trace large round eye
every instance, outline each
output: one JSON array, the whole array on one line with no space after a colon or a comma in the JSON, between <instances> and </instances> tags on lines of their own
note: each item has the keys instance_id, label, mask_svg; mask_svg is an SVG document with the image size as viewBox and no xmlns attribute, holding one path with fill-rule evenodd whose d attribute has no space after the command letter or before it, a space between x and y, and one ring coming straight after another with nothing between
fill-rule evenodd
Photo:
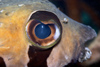
<instances>
[{"instance_id":1,"label":"large round eye","mask_svg":"<svg viewBox=\"0 0 100 67\"><path fill-rule=\"evenodd\" d=\"M47 49L54 46L54 45L60 40L61 36L62 31L61 33L62 28L61 24L57 16L53 13L46 11L35 11L37 12L33 12L30 16L28 21L26 25L26 33L29 40L33 45L40 48Z\"/></svg>"}]
</instances>

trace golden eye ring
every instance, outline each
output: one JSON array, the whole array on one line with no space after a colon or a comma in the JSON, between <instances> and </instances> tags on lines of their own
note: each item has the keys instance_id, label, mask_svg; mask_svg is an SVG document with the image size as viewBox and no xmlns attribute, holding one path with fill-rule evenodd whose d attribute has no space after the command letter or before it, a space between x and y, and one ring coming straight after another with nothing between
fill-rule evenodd
<instances>
[{"instance_id":1,"label":"golden eye ring","mask_svg":"<svg viewBox=\"0 0 100 67\"><path fill-rule=\"evenodd\" d=\"M62 27L60 22L58 18L54 13L46 11L37 11L33 13L32 13L29 18L28 22L27 22L25 30L26 30L26 34L28 38L29 42L31 42L33 46L35 46L42 49L47 49L53 47L55 44L56 46L57 41L58 43L61 37L62 31Z\"/></svg>"}]
</instances>

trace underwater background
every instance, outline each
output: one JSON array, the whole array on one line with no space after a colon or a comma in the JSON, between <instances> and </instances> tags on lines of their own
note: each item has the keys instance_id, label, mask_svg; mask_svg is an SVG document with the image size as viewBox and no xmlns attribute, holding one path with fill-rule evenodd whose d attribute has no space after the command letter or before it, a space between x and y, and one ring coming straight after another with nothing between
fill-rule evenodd
<instances>
[{"instance_id":1,"label":"underwater background","mask_svg":"<svg viewBox=\"0 0 100 67\"><path fill-rule=\"evenodd\" d=\"M68 16L73 19L79 22L79 23L83 23L83 24L91 26L96 32L98 34L97 38L96 38L93 40L86 43L86 46L95 45L93 49L90 49L94 51L93 54L96 54L92 56L96 57L98 56L98 58L92 58L88 61L84 62L80 64L81 63L77 63L73 64L74 63L68 64L70 65L65 67L76 67L74 66L79 67L99 67L100 65L100 56L99 58L100 54L100 35L99 37L100 33L100 0L48 0L55 4L58 8ZM96 47L97 46L99 47ZM91 63L88 63L89 62Z\"/></svg>"}]
</instances>

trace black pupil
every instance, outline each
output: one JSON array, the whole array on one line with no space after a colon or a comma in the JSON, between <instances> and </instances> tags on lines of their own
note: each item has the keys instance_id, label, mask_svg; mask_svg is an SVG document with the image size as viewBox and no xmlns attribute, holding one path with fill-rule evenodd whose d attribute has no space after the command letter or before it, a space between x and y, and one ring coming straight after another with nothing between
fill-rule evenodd
<instances>
[{"instance_id":1,"label":"black pupil","mask_svg":"<svg viewBox=\"0 0 100 67\"><path fill-rule=\"evenodd\" d=\"M51 30L50 30L49 26L42 23L38 25L37 25L35 29L35 34L38 38L42 39L46 38L51 34Z\"/></svg>"}]
</instances>

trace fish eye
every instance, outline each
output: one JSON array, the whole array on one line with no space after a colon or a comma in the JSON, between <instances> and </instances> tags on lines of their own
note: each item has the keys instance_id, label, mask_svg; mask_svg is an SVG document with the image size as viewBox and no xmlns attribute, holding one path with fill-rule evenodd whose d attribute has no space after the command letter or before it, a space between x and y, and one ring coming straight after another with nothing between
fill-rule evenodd
<instances>
[{"instance_id":1,"label":"fish eye","mask_svg":"<svg viewBox=\"0 0 100 67\"><path fill-rule=\"evenodd\" d=\"M35 34L38 38L43 39L48 38L46 37L50 36L51 32L51 30L49 26L50 25L48 25L41 23L40 24L36 26L35 30Z\"/></svg>"},{"instance_id":2,"label":"fish eye","mask_svg":"<svg viewBox=\"0 0 100 67\"><path fill-rule=\"evenodd\" d=\"M42 49L47 49L52 47L57 44L60 40L62 32L62 27L60 22L58 18L54 13L46 11L38 11L34 12L30 15L26 25L25 31L26 29L26 34L28 38L28 39L32 44L32 45Z\"/></svg>"}]
</instances>

